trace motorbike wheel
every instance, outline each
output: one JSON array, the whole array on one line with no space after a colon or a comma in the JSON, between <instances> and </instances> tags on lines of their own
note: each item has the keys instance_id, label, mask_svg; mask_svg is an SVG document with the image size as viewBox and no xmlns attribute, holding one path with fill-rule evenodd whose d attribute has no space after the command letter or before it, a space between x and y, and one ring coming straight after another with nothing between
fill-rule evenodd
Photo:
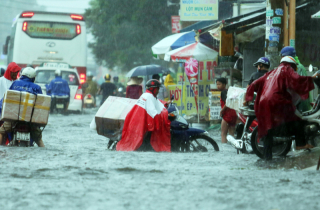
<instances>
[{"instance_id":1,"label":"motorbike wheel","mask_svg":"<svg viewBox=\"0 0 320 210\"><path fill-rule=\"evenodd\" d=\"M236 125L235 133L235 137L236 139L240 139L242 136L244 129L244 124L240 123Z\"/></svg>"},{"instance_id":2,"label":"motorbike wheel","mask_svg":"<svg viewBox=\"0 0 320 210\"><path fill-rule=\"evenodd\" d=\"M219 151L219 149L218 145L213 139L208 136L204 135L199 135L195 137L191 137L189 140L189 149L188 147L187 151L192 152L204 152Z\"/></svg>"},{"instance_id":3,"label":"motorbike wheel","mask_svg":"<svg viewBox=\"0 0 320 210\"><path fill-rule=\"evenodd\" d=\"M320 135L318 135L314 136L311 140L311 145L313 145L315 147L320 147Z\"/></svg>"},{"instance_id":4,"label":"motorbike wheel","mask_svg":"<svg viewBox=\"0 0 320 210\"><path fill-rule=\"evenodd\" d=\"M30 142L26 141L21 141L17 143L19 147L29 147L30 145L29 146Z\"/></svg>"},{"instance_id":5,"label":"motorbike wheel","mask_svg":"<svg viewBox=\"0 0 320 210\"><path fill-rule=\"evenodd\" d=\"M257 127L253 130L251 138L251 145L254 152L257 156L263 159L264 157L264 151L262 144L263 146L263 142L259 143L258 140L258 127ZM289 152L291 148L292 141L288 141L281 144L279 144L275 146L273 146L272 150L273 156L286 156ZM261 138L260 141L262 141Z\"/></svg>"}]
</instances>

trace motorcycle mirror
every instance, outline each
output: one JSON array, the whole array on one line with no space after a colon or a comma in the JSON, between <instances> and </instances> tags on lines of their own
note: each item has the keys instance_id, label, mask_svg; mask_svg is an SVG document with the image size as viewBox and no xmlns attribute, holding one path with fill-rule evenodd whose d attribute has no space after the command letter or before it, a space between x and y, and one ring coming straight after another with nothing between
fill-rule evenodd
<instances>
[{"instance_id":1,"label":"motorcycle mirror","mask_svg":"<svg viewBox=\"0 0 320 210\"><path fill-rule=\"evenodd\" d=\"M172 95L171 98L172 101L174 99L174 95Z\"/></svg>"}]
</instances>

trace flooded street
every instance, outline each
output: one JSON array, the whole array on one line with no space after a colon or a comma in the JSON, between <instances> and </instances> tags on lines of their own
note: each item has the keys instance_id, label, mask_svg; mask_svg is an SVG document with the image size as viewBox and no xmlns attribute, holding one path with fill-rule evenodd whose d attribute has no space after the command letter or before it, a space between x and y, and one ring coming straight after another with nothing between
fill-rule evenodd
<instances>
[{"instance_id":1,"label":"flooded street","mask_svg":"<svg viewBox=\"0 0 320 210\"><path fill-rule=\"evenodd\" d=\"M104 137L97 135L95 131L89 129L89 125L94 115L97 110L86 110L84 115L51 115L48 125L43 133L43 138L46 148L0 148L0 188L2 196L0 198L0 209L4 210L35 209L134 209L297 209L320 209L320 174L316 171L305 171L294 169L273 169L263 164L257 164L258 158L254 155L237 155L235 150L231 146L219 144L221 151L216 153L163 153L141 152L118 152L106 150L108 140ZM220 138L215 137L216 142L220 142Z\"/></svg>"}]
</instances>

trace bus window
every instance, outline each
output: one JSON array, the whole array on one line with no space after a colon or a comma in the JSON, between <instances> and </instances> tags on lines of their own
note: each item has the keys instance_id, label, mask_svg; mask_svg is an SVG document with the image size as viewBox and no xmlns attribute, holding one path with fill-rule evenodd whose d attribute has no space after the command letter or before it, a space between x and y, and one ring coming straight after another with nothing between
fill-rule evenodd
<instances>
[{"instance_id":1,"label":"bus window","mask_svg":"<svg viewBox=\"0 0 320 210\"><path fill-rule=\"evenodd\" d=\"M25 30L23 29L26 33L28 35L32 38L39 38L58 39L72 39L81 33L81 29L78 29L79 25L72 23L64 23L48 22L30 21L26 21L23 23L27 25Z\"/></svg>"}]
</instances>

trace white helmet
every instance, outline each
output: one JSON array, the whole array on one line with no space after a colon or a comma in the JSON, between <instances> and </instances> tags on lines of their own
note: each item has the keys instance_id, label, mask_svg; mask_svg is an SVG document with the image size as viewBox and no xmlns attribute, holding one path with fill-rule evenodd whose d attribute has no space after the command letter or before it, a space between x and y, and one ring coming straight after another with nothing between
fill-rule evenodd
<instances>
[{"instance_id":1,"label":"white helmet","mask_svg":"<svg viewBox=\"0 0 320 210\"><path fill-rule=\"evenodd\" d=\"M289 56L286 56L282 58L280 62L281 63L283 63L284 62L293 64L298 65L296 61L293 57Z\"/></svg>"},{"instance_id":2,"label":"white helmet","mask_svg":"<svg viewBox=\"0 0 320 210\"><path fill-rule=\"evenodd\" d=\"M27 68L24 68L22 73L21 76L25 76L31 79L35 78L36 76L36 72L34 68L30 67L25 67Z\"/></svg>"},{"instance_id":3,"label":"white helmet","mask_svg":"<svg viewBox=\"0 0 320 210\"><path fill-rule=\"evenodd\" d=\"M60 69L56 69L55 71L55 75L60 76L61 76L61 70Z\"/></svg>"}]
</instances>

